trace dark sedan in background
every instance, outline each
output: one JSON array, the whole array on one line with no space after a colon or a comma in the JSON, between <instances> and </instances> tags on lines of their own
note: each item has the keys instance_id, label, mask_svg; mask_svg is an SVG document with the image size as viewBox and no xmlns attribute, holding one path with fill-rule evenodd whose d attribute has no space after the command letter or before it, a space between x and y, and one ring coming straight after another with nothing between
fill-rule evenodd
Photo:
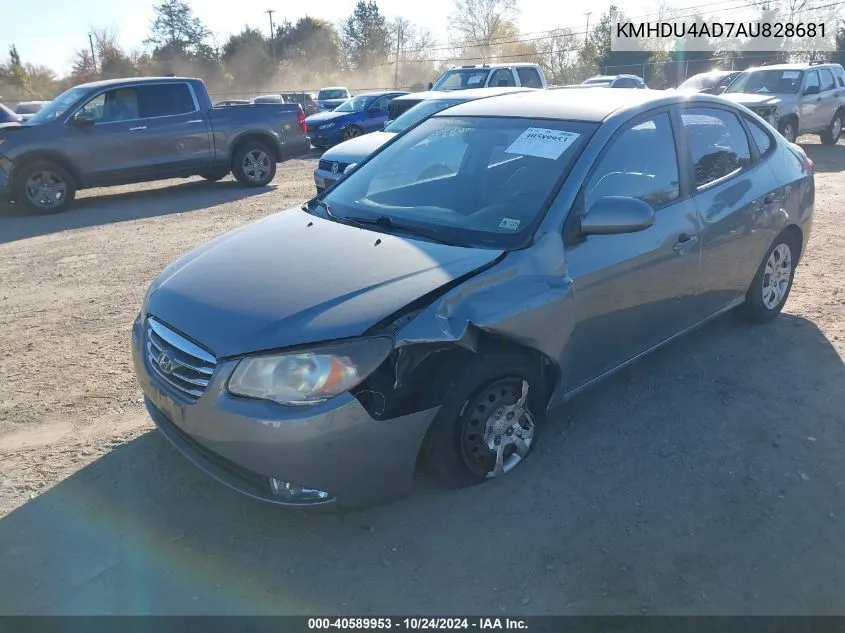
<instances>
[{"instance_id":1,"label":"dark sedan in background","mask_svg":"<svg viewBox=\"0 0 845 633\"><path fill-rule=\"evenodd\" d=\"M271 215L200 246L167 268L149 289L132 331L134 366L152 418L166 437L198 466L235 489L259 499L286 505L367 504L408 492L419 457L449 486L466 486L501 477L519 465L548 430L545 412L651 351L730 309L756 324L773 320L784 306L811 232L815 191L812 161L758 116L717 96L658 91L582 89L578 91L541 91L476 100L438 112L383 146L327 191L302 206ZM522 472L523 486L530 486L531 470Z\"/></svg>"},{"instance_id":2,"label":"dark sedan in background","mask_svg":"<svg viewBox=\"0 0 845 633\"><path fill-rule=\"evenodd\" d=\"M709 94L718 94L726 89L742 73L739 71L731 71L715 70L709 72L697 74L687 79L678 86L676 90Z\"/></svg>"}]
</instances>

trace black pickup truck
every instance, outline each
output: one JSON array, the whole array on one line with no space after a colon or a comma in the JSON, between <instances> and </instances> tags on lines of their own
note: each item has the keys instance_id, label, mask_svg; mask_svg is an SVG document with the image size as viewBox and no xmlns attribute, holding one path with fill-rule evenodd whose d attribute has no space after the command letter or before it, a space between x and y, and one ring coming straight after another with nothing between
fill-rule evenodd
<instances>
[{"instance_id":1,"label":"black pickup truck","mask_svg":"<svg viewBox=\"0 0 845 633\"><path fill-rule=\"evenodd\" d=\"M14 200L37 213L54 213L66 210L73 202L76 190L196 175L215 182L230 173L244 186L265 186L274 179L277 163L309 152L310 146L304 112L299 104L258 104L213 108L203 81L195 78L166 77L121 79L79 85L64 92L26 122L0 123L0 199Z\"/></svg>"}]
</instances>

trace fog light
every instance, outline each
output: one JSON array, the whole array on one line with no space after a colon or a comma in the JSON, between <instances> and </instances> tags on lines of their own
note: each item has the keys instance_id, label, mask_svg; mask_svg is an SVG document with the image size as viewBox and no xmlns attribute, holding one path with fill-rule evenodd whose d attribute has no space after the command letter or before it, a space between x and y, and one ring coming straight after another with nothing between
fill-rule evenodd
<instances>
[{"instance_id":1,"label":"fog light","mask_svg":"<svg viewBox=\"0 0 845 633\"><path fill-rule=\"evenodd\" d=\"M274 496L292 502L313 502L328 501L331 497L329 493L322 491L305 487L294 483L286 482L270 477L269 480L271 491Z\"/></svg>"}]
</instances>

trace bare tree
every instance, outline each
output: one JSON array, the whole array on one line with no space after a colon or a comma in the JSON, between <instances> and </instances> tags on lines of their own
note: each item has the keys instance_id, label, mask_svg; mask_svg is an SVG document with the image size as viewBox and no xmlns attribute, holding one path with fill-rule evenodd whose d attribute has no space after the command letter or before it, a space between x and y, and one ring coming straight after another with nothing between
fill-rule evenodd
<instances>
[{"instance_id":1,"label":"bare tree","mask_svg":"<svg viewBox=\"0 0 845 633\"><path fill-rule=\"evenodd\" d=\"M580 46L580 38L569 29L557 29L537 44L539 58L550 82L557 84L564 83L574 83L578 78L574 76L574 61Z\"/></svg>"},{"instance_id":2,"label":"bare tree","mask_svg":"<svg viewBox=\"0 0 845 633\"><path fill-rule=\"evenodd\" d=\"M517 0L454 0L454 10L450 18L450 30L458 47L466 48L476 46L478 51L478 56L487 57L491 52L491 47L497 33L501 31L504 23L513 23L518 13Z\"/></svg>"}]
</instances>

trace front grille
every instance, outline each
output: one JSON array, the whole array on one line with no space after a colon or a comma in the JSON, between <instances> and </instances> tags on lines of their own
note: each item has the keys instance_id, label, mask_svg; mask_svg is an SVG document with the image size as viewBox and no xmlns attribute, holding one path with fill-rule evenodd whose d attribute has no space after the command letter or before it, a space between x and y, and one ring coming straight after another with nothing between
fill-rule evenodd
<instances>
[{"instance_id":1,"label":"front grille","mask_svg":"<svg viewBox=\"0 0 845 633\"><path fill-rule=\"evenodd\" d=\"M145 344L147 364L152 373L172 390L174 395L189 402L195 402L205 391L216 366L216 359L209 353L187 339L150 317L147 321Z\"/></svg>"},{"instance_id":2,"label":"front grille","mask_svg":"<svg viewBox=\"0 0 845 633\"><path fill-rule=\"evenodd\" d=\"M345 163L341 162L326 160L320 160L318 164L319 169L331 172L340 174L348 167L349 163ZM337 162L338 168L336 172L332 169L335 162Z\"/></svg>"}]
</instances>

